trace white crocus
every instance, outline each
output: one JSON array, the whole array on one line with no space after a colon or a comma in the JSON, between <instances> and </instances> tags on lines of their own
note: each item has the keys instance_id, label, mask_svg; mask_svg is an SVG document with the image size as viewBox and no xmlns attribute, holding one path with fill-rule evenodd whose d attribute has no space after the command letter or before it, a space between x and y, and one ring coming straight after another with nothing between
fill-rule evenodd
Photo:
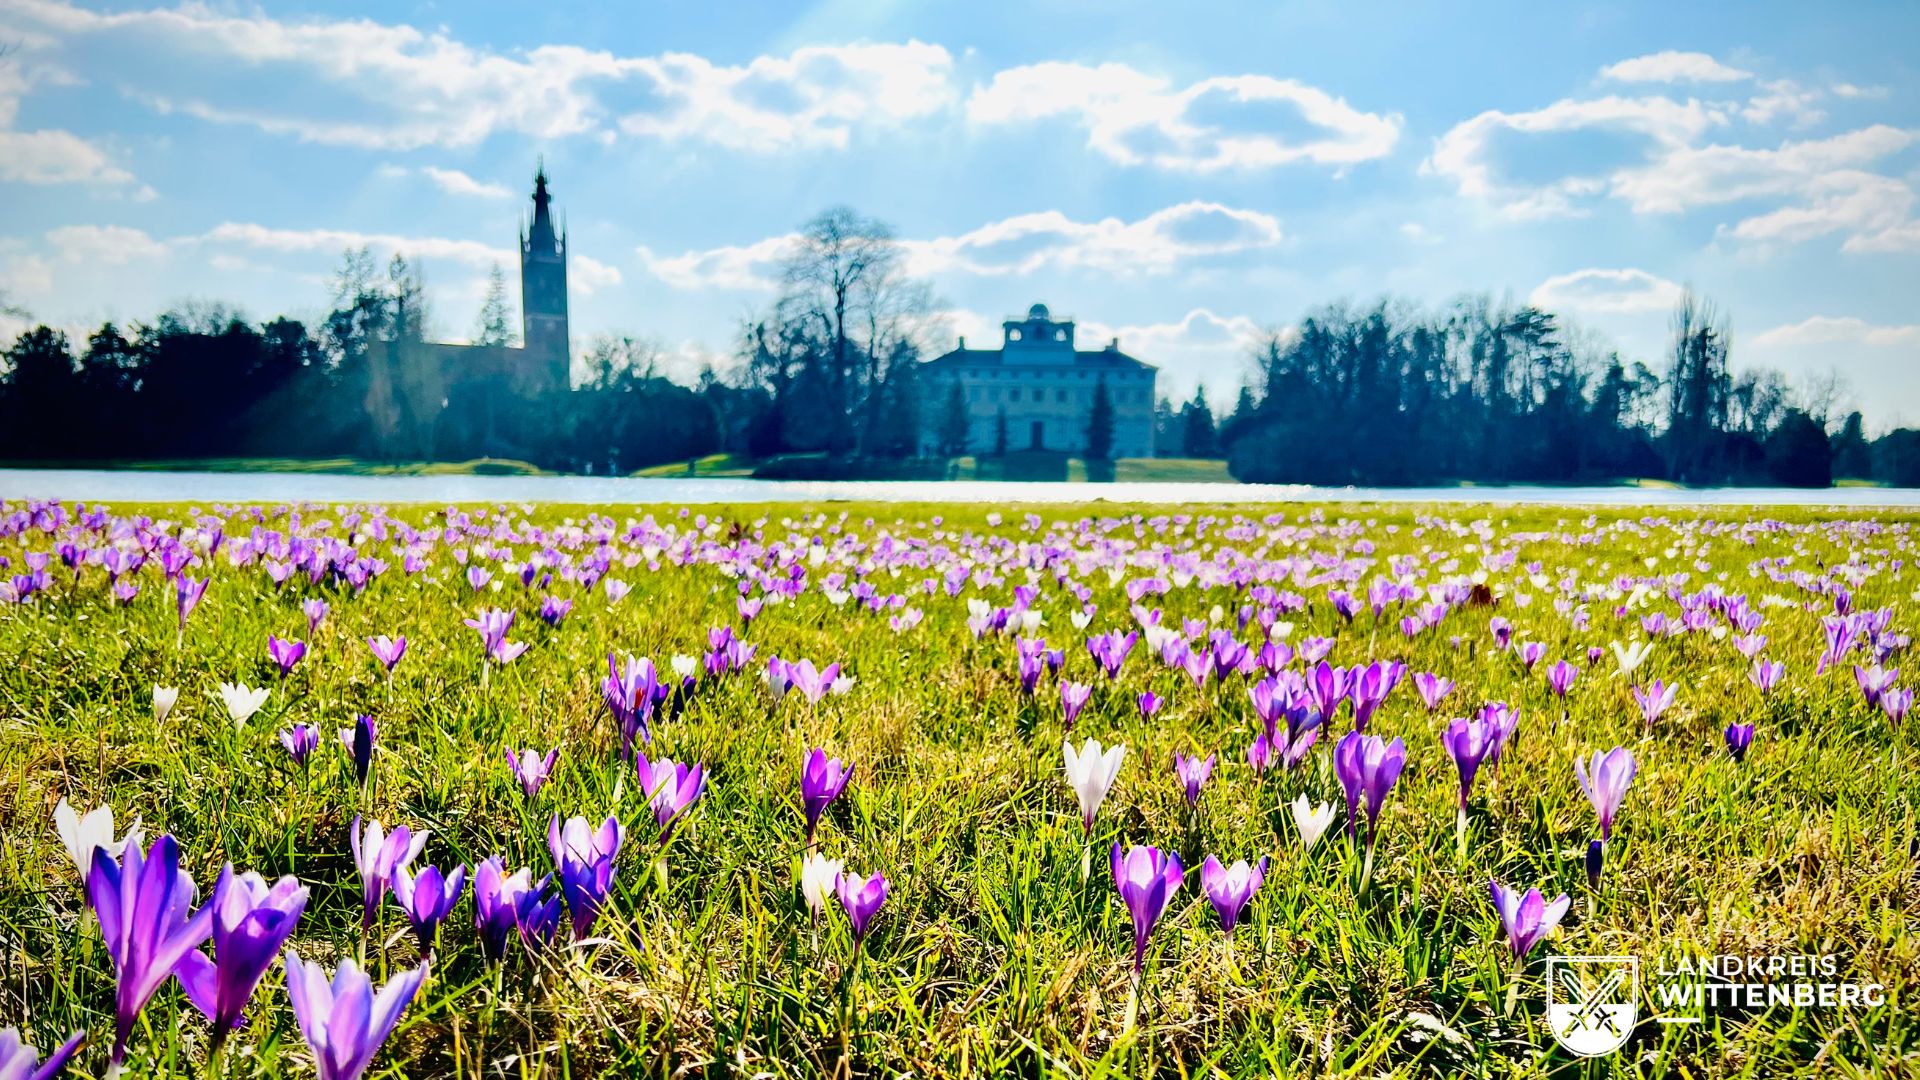
<instances>
[{"instance_id":1,"label":"white crocus","mask_svg":"<svg viewBox=\"0 0 1920 1080\"><path fill-rule=\"evenodd\" d=\"M217 695L223 703L230 717L238 727L244 726L245 722L263 707L271 693L269 688L252 689L243 684L223 683L219 684Z\"/></svg>"},{"instance_id":2,"label":"white crocus","mask_svg":"<svg viewBox=\"0 0 1920 1080\"><path fill-rule=\"evenodd\" d=\"M677 677L683 680L692 678L699 672L700 662L698 658L685 654L675 654L671 659L671 667Z\"/></svg>"},{"instance_id":3,"label":"white crocus","mask_svg":"<svg viewBox=\"0 0 1920 1080\"><path fill-rule=\"evenodd\" d=\"M1611 645L1620 674L1629 675L1646 661L1652 652L1652 642L1636 640L1627 646L1615 640Z\"/></svg>"},{"instance_id":4,"label":"white crocus","mask_svg":"<svg viewBox=\"0 0 1920 1080\"><path fill-rule=\"evenodd\" d=\"M829 686L830 693L836 696L844 696L852 690L856 681L854 677L846 675L840 675Z\"/></svg>"},{"instance_id":5,"label":"white crocus","mask_svg":"<svg viewBox=\"0 0 1920 1080\"><path fill-rule=\"evenodd\" d=\"M1302 793L1291 805L1292 816L1301 836L1303 850L1309 851L1313 848L1335 820L1335 810L1331 804L1323 802L1317 807L1312 807L1306 796Z\"/></svg>"},{"instance_id":6,"label":"white crocus","mask_svg":"<svg viewBox=\"0 0 1920 1080\"><path fill-rule=\"evenodd\" d=\"M810 852L803 861L800 881L802 893L815 921L820 918L830 901L835 897L837 883L844 866L845 859L831 859L818 852Z\"/></svg>"},{"instance_id":7,"label":"white crocus","mask_svg":"<svg viewBox=\"0 0 1920 1080\"><path fill-rule=\"evenodd\" d=\"M124 837L116 842L114 838L115 827L112 807L103 804L80 817L63 797L54 810L54 820L58 835L84 881L89 877L95 848L104 850L117 861L126 843L138 843L142 836L140 820L137 816Z\"/></svg>"},{"instance_id":8,"label":"white crocus","mask_svg":"<svg viewBox=\"0 0 1920 1080\"><path fill-rule=\"evenodd\" d=\"M1075 792L1083 817L1086 829L1090 831L1096 814L1111 788L1123 761L1125 750L1123 744L1104 749L1099 740L1089 737L1077 753L1070 742L1063 743L1064 764L1068 782Z\"/></svg>"},{"instance_id":9,"label":"white crocus","mask_svg":"<svg viewBox=\"0 0 1920 1080\"><path fill-rule=\"evenodd\" d=\"M157 725L165 721L178 699L179 691L177 687L163 687L155 684L152 693L152 701L154 720Z\"/></svg>"},{"instance_id":10,"label":"white crocus","mask_svg":"<svg viewBox=\"0 0 1920 1080\"><path fill-rule=\"evenodd\" d=\"M1076 630L1083 631L1089 626L1093 619L1093 614L1083 611L1070 613L1070 621Z\"/></svg>"}]
</instances>

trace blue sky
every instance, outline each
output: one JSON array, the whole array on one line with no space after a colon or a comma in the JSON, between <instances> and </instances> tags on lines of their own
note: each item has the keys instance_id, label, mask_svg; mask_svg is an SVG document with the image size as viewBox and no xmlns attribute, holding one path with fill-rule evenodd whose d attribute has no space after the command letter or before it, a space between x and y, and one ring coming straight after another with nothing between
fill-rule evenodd
<instances>
[{"instance_id":1,"label":"blue sky","mask_svg":"<svg viewBox=\"0 0 1920 1080\"><path fill-rule=\"evenodd\" d=\"M1429 304L1480 290L1537 301L1657 366L1672 298L1689 282L1731 316L1737 363L1779 367L1797 381L1834 368L1877 428L1920 416L1920 4L1035 4L402 4L102 6L59 0L0 1L0 293L38 319L73 327L147 317L181 300L227 300L256 317L321 313L329 270L349 243L407 252L425 266L441 337L469 333L489 263L509 263L534 161L543 155L572 234L575 341L609 330L657 339L683 369L728 351L740 318L764 305L783 237L820 208L842 202L891 223L951 311L946 335L997 336L997 321L1039 299L1159 366L1176 395L1202 380L1223 400L1244 371L1247 341L1325 301L1399 295Z\"/></svg>"}]
</instances>

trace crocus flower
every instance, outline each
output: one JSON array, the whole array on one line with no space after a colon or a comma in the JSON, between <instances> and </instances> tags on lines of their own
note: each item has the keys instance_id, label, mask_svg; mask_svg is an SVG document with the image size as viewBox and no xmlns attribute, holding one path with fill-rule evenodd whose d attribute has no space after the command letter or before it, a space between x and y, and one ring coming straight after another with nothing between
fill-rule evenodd
<instances>
[{"instance_id":1,"label":"crocus flower","mask_svg":"<svg viewBox=\"0 0 1920 1080\"><path fill-rule=\"evenodd\" d=\"M1452 691L1455 685L1454 681L1435 674L1425 672L1413 674L1412 679L1416 691L1429 712L1437 711L1440 704Z\"/></svg>"},{"instance_id":2,"label":"crocus flower","mask_svg":"<svg viewBox=\"0 0 1920 1080\"><path fill-rule=\"evenodd\" d=\"M464 866L457 866L451 875L445 875L436 867L429 865L416 875L404 866L397 867L393 874L391 887L394 897L415 933L422 955L431 951L438 926L451 914L464 886L467 872Z\"/></svg>"},{"instance_id":3,"label":"crocus flower","mask_svg":"<svg viewBox=\"0 0 1920 1080\"><path fill-rule=\"evenodd\" d=\"M1070 742L1063 742L1063 756L1068 783L1073 789L1082 812L1085 832L1090 833L1097 812L1109 792L1123 761L1126 749L1118 744L1105 749L1097 739L1088 738L1077 752Z\"/></svg>"},{"instance_id":4,"label":"crocus flower","mask_svg":"<svg viewBox=\"0 0 1920 1080\"><path fill-rule=\"evenodd\" d=\"M1633 687L1633 695L1641 710L1647 727L1651 729L1658 719L1675 701L1679 684L1668 685L1656 678L1646 687Z\"/></svg>"},{"instance_id":5,"label":"crocus flower","mask_svg":"<svg viewBox=\"0 0 1920 1080\"><path fill-rule=\"evenodd\" d=\"M94 849L88 880L88 895L117 975L115 1036L109 1066L117 1067L123 1062L137 1016L157 990L172 976L182 957L205 941L212 931L214 911L210 903L190 912L196 890L189 876L179 868L179 850L172 836L162 835L146 853L137 842L127 843L118 863L102 849Z\"/></svg>"},{"instance_id":6,"label":"crocus flower","mask_svg":"<svg viewBox=\"0 0 1920 1080\"><path fill-rule=\"evenodd\" d=\"M516 612L494 608L483 611L477 617L464 620L464 624L475 631L479 637L483 654L490 656L502 646L515 618Z\"/></svg>"},{"instance_id":7,"label":"crocus flower","mask_svg":"<svg viewBox=\"0 0 1920 1080\"><path fill-rule=\"evenodd\" d=\"M1753 724L1730 723L1724 733L1726 745L1730 754L1736 762L1742 762L1753 738L1755 729Z\"/></svg>"},{"instance_id":8,"label":"crocus flower","mask_svg":"<svg viewBox=\"0 0 1920 1080\"><path fill-rule=\"evenodd\" d=\"M602 698L621 733L623 756L632 751L634 738L638 736L643 743L650 745L651 737L650 721L658 699L660 686L655 667L650 658L628 657L623 671L614 654L609 653L607 658L609 675L602 681Z\"/></svg>"},{"instance_id":9,"label":"crocus flower","mask_svg":"<svg viewBox=\"0 0 1920 1080\"><path fill-rule=\"evenodd\" d=\"M1549 904L1538 889L1529 889L1523 896L1509 889L1497 880L1490 880L1492 898L1507 934L1511 952L1516 962L1523 960L1558 924L1570 906L1570 899L1564 893Z\"/></svg>"},{"instance_id":10,"label":"crocus flower","mask_svg":"<svg viewBox=\"0 0 1920 1080\"><path fill-rule=\"evenodd\" d=\"M354 726L340 729L337 734L342 745L350 754L354 767L357 783L364 788L370 774L373 755L377 739L377 724L370 715L356 715Z\"/></svg>"},{"instance_id":11,"label":"crocus flower","mask_svg":"<svg viewBox=\"0 0 1920 1080\"><path fill-rule=\"evenodd\" d=\"M305 766L320 740L320 730L313 724L301 723L290 726L279 733L279 739L295 766Z\"/></svg>"},{"instance_id":12,"label":"crocus flower","mask_svg":"<svg viewBox=\"0 0 1920 1080\"><path fill-rule=\"evenodd\" d=\"M1886 669L1876 664L1869 667L1856 664L1854 668L1857 683L1867 707L1871 708L1878 705L1882 694L1894 686L1899 674L1898 669Z\"/></svg>"},{"instance_id":13,"label":"crocus flower","mask_svg":"<svg viewBox=\"0 0 1920 1080\"><path fill-rule=\"evenodd\" d=\"M57 804L54 813L56 832L84 883L91 874L94 850L105 850L110 858L117 861L127 845L139 846L142 838L141 822L137 815L123 838L116 842L113 810L110 805L104 804L80 816L63 797Z\"/></svg>"},{"instance_id":14,"label":"crocus flower","mask_svg":"<svg viewBox=\"0 0 1920 1080\"><path fill-rule=\"evenodd\" d=\"M183 632L189 616L202 599L209 585L209 580L198 580L190 577L182 576L176 580L176 605L178 625L179 630Z\"/></svg>"},{"instance_id":15,"label":"crocus flower","mask_svg":"<svg viewBox=\"0 0 1920 1080\"><path fill-rule=\"evenodd\" d=\"M1303 851L1311 851L1333 822L1337 812L1331 804L1323 802L1316 807L1312 806L1305 794L1300 794L1290 806L1293 819L1300 834Z\"/></svg>"},{"instance_id":16,"label":"crocus flower","mask_svg":"<svg viewBox=\"0 0 1920 1080\"><path fill-rule=\"evenodd\" d=\"M48 1056L44 1063L40 1061L36 1049L23 1041L17 1028L10 1027L0 1030L0 1080L54 1080L87 1037L85 1031L77 1031L61 1046Z\"/></svg>"},{"instance_id":17,"label":"crocus flower","mask_svg":"<svg viewBox=\"0 0 1920 1080\"><path fill-rule=\"evenodd\" d=\"M287 989L297 1023L314 1056L318 1080L360 1080L417 992L427 972L426 965L395 976L375 994L370 980L351 959L342 960L330 984L320 964L303 962L291 948L285 956Z\"/></svg>"},{"instance_id":18,"label":"crocus flower","mask_svg":"<svg viewBox=\"0 0 1920 1080\"><path fill-rule=\"evenodd\" d=\"M1910 689L1888 688L1880 694L1880 704L1883 711L1897 728L1911 709L1915 693Z\"/></svg>"},{"instance_id":19,"label":"crocus flower","mask_svg":"<svg viewBox=\"0 0 1920 1080\"><path fill-rule=\"evenodd\" d=\"M1469 802L1476 773L1491 747L1491 733L1488 722L1479 718L1469 719L1453 719L1440 736L1443 747L1455 764L1459 778L1459 809L1463 815Z\"/></svg>"},{"instance_id":20,"label":"crocus flower","mask_svg":"<svg viewBox=\"0 0 1920 1080\"><path fill-rule=\"evenodd\" d=\"M550 879L543 879L537 888L531 885L531 870L523 867L510 875L506 873L503 857L495 855L477 864L474 871L474 917L483 956L491 962L504 959L506 943L516 930L522 899L530 894L535 895L546 892Z\"/></svg>"},{"instance_id":21,"label":"crocus flower","mask_svg":"<svg viewBox=\"0 0 1920 1080\"><path fill-rule=\"evenodd\" d=\"M280 639L273 635L269 635L267 650L270 660L279 668L281 676L285 678L306 654L306 646L303 642Z\"/></svg>"},{"instance_id":22,"label":"crocus flower","mask_svg":"<svg viewBox=\"0 0 1920 1080\"><path fill-rule=\"evenodd\" d=\"M350 835L354 860L363 883L363 928L372 928L380 905L396 871L403 869L423 850L429 836L427 829L413 834L406 825L397 826L390 834L384 832L380 822L370 822L363 833L361 817L356 816L351 825Z\"/></svg>"},{"instance_id":23,"label":"crocus flower","mask_svg":"<svg viewBox=\"0 0 1920 1080\"><path fill-rule=\"evenodd\" d=\"M156 725L164 722L176 703L179 695L179 689L175 687L165 687L154 685L152 693L153 714Z\"/></svg>"},{"instance_id":24,"label":"crocus flower","mask_svg":"<svg viewBox=\"0 0 1920 1080\"><path fill-rule=\"evenodd\" d=\"M1651 654L1653 646L1650 642L1637 640L1627 646L1617 641L1610 643L1615 656L1618 670L1622 676L1630 675L1645 662Z\"/></svg>"},{"instance_id":25,"label":"crocus flower","mask_svg":"<svg viewBox=\"0 0 1920 1080\"><path fill-rule=\"evenodd\" d=\"M213 957L192 950L183 956L176 973L191 1003L212 1022L211 1043L216 1049L243 1020L243 1012L250 998L299 921L308 900L309 890L290 875L282 877L270 887L258 873L233 874L232 864L226 864L211 896Z\"/></svg>"},{"instance_id":26,"label":"crocus flower","mask_svg":"<svg viewBox=\"0 0 1920 1080\"><path fill-rule=\"evenodd\" d=\"M1082 684L1063 680L1060 684L1060 691L1066 728L1070 731L1093 691L1091 684Z\"/></svg>"},{"instance_id":27,"label":"crocus flower","mask_svg":"<svg viewBox=\"0 0 1920 1080\"><path fill-rule=\"evenodd\" d=\"M1153 692L1149 690L1140 692L1137 698L1137 705L1141 719L1151 719L1159 710L1162 703L1160 698Z\"/></svg>"},{"instance_id":28,"label":"crocus flower","mask_svg":"<svg viewBox=\"0 0 1920 1080\"><path fill-rule=\"evenodd\" d=\"M818 820L832 802L840 796L851 776L852 768L837 758L828 758L823 749L814 748L804 762L801 777L801 794L806 825L807 843L812 843Z\"/></svg>"},{"instance_id":29,"label":"crocus flower","mask_svg":"<svg viewBox=\"0 0 1920 1080\"><path fill-rule=\"evenodd\" d=\"M888 893L889 884L883 873L875 872L871 877L863 879L844 873L839 874L837 880L837 892L842 905L851 923L856 951L860 948L869 929L871 920L884 903Z\"/></svg>"},{"instance_id":30,"label":"crocus flower","mask_svg":"<svg viewBox=\"0 0 1920 1080\"><path fill-rule=\"evenodd\" d=\"M510 748L506 752L506 758L514 778L521 786L527 798L534 798L547 779L557 760L558 748L554 747L543 757L534 749L522 749L517 756Z\"/></svg>"},{"instance_id":31,"label":"crocus flower","mask_svg":"<svg viewBox=\"0 0 1920 1080\"><path fill-rule=\"evenodd\" d=\"M1614 819L1634 778L1637 766L1632 752L1624 747L1617 747L1604 754L1596 751L1592 755L1590 766L1576 758L1575 767L1579 781L1599 817L1603 840L1609 839Z\"/></svg>"},{"instance_id":32,"label":"crocus flower","mask_svg":"<svg viewBox=\"0 0 1920 1080\"><path fill-rule=\"evenodd\" d=\"M1403 741L1397 737L1389 744L1378 737L1354 731L1343 737L1334 749L1335 771L1347 795L1349 836L1356 832L1359 809L1364 805L1369 829L1368 845L1371 850L1378 817L1386 797L1396 782L1404 766L1406 753Z\"/></svg>"},{"instance_id":33,"label":"crocus flower","mask_svg":"<svg viewBox=\"0 0 1920 1080\"><path fill-rule=\"evenodd\" d=\"M329 612L329 606L325 601L319 598L309 598L302 603L302 610L308 624L308 633L310 637L315 635Z\"/></svg>"},{"instance_id":34,"label":"crocus flower","mask_svg":"<svg viewBox=\"0 0 1920 1080\"><path fill-rule=\"evenodd\" d=\"M1549 686L1558 697L1564 699L1580 673L1579 669L1565 660L1559 660L1549 669L1547 675Z\"/></svg>"},{"instance_id":35,"label":"crocus flower","mask_svg":"<svg viewBox=\"0 0 1920 1080\"><path fill-rule=\"evenodd\" d=\"M649 763L643 752L635 752L637 774L661 830L660 838L663 843L670 835L682 814L703 794L705 782L704 765L677 763L665 757Z\"/></svg>"},{"instance_id":36,"label":"crocus flower","mask_svg":"<svg viewBox=\"0 0 1920 1080\"><path fill-rule=\"evenodd\" d=\"M1202 887L1216 911L1223 931L1230 933L1245 916L1255 894L1263 884L1270 860L1263 856L1251 867L1245 860L1238 860L1230 867L1224 867L1216 857L1209 855L1203 863L1201 874Z\"/></svg>"},{"instance_id":37,"label":"crocus flower","mask_svg":"<svg viewBox=\"0 0 1920 1080\"><path fill-rule=\"evenodd\" d=\"M831 859L816 850L807 854L803 860L800 883L802 893L816 925L824 912L829 899L835 896L844 865L844 859Z\"/></svg>"},{"instance_id":38,"label":"crocus flower","mask_svg":"<svg viewBox=\"0 0 1920 1080\"><path fill-rule=\"evenodd\" d=\"M1175 752L1175 770L1176 776L1183 786L1189 807L1197 807L1202 791L1203 786L1210 776L1216 761L1216 755L1210 755L1203 760L1196 756L1188 757Z\"/></svg>"},{"instance_id":39,"label":"crocus flower","mask_svg":"<svg viewBox=\"0 0 1920 1080\"><path fill-rule=\"evenodd\" d=\"M1749 672L1749 681L1759 689L1763 695L1771 692L1784 678L1786 671L1784 663L1756 658Z\"/></svg>"},{"instance_id":40,"label":"crocus flower","mask_svg":"<svg viewBox=\"0 0 1920 1080\"><path fill-rule=\"evenodd\" d=\"M1115 842L1110 851L1111 868L1118 892L1131 917L1134 931L1134 971L1137 978L1143 970L1145 954L1152 930L1169 906L1184 877L1184 870L1177 855L1148 846L1135 845L1123 853L1120 843Z\"/></svg>"},{"instance_id":41,"label":"crocus flower","mask_svg":"<svg viewBox=\"0 0 1920 1080\"><path fill-rule=\"evenodd\" d=\"M253 689L242 683L237 684L224 682L219 684L217 694L237 728L242 727L248 719L262 708L268 699L271 691L267 688Z\"/></svg>"},{"instance_id":42,"label":"crocus flower","mask_svg":"<svg viewBox=\"0 0 1920 1080\"><path fill-rule=\"evenodd\" d=\"M538 612L538 617L550 627L558 628L570 612L574 601L561 599L548 594L543 599Z\"/></svg>"},{"instance_id":43,"label":"crocus flower","mask_svg":"<svg viewBox=\"0 0 1920 1080\"><path fill-rule=\"evenodd\" d=\"M403 635L389 638L386 634L366 638L366 642L374 657L390 675L405 654L407 647L407 640Z\"/></svg>"}]
</instances>

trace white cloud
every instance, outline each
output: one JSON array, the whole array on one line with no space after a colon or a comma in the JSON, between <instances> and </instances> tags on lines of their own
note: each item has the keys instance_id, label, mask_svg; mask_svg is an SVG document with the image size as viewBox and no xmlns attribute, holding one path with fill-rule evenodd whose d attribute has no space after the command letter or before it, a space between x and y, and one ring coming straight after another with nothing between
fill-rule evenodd
<instances>
[{"instance_id":1,"label":"white cloud","mask_svg":"<svg viewBox=\"0 0 1920 1080\"><path fill-rule=\"evenodd\" d=\"M1529 294L1529 304L1553 312L1583 312L1593 314L1633 314L1671 310L1683 292L1682 285L1636 268L1587 268L1548 278Z\"/></svg>"},{"instance_id":2,"label":"white cloud","mask_svg":"<svg viewBox=\"0 0 1920 1080\"><path fill-rule=\"evenodd\" d=\"M493 199L505 199L513 197L513 191L503 184L483 182L460 170L440 168L433 166L422 166L420 172L437 186L449 194Z\"/></svg>"},{"instance_id":3,"label":"white cloud","mask_svg":"<svg viewBox=\"0 0 1920 1080\"><path fill-rule=\"evenodd\" d=\"M1043 270L1088 269L1111 273L1164 272L1187 260L1234 254L1278 245L1284 237L1279 221L1268 214L1209 202L1193 201L1169 207L1132 222L1114 218L1082 223L1054 210L1017 215L957 235L899 241L908 272L916 276L1028 274ZM792 233L741 245L727 245L665 257L642 245L637 252L650 273L678 289L772 289L777 283L779 264L799 238Z\"/></svg>"},{"instance_id":4,"label":"white cloud","mask_svg":"<svg viewBox=\"0 0 1920 1080\"><path fill-rule=\"evenodd\" d=\"M197 237L185 238L175 242L293 255L325 254L332 257L348 249L366 247L382 258L398 252L424 269L431 287L434 263L443 261L483 271L498 263L511 274L518 265L518 252L477 241L435 237L415 237L337 229L285 229L250 223L223 223ZM568 252L569 290L584 296L622 282L618 268L575 252Z\"/></svg>"},{"instance_id":5,"label":"white cloud","mask_svg":"<svg viewBox=\"0 0 1920 1080\"><path fill-rule=\"evenodd\" d=\"M1904 182L1878 175L1849 169L1816 176L1805 185L1803 204L1784 207L1740 221L1723 233L1737 240L1756 243L1795 243L1839 232L1848 234L1842 248L1851 251L1889 251L1920 249L1920 234L1912 217L1915 194Z\"/></svg>"},{"instance_id":6,"label":"white cloud","mask_svg":"<svg viewBox=\"0 0 1920 1080\"><path fill-rule=\"evenodd\" d=\"M844 146L854 125L916 118L951 105L950 57L943 48L918 42L811 46L729 67L684 52L634 57L561 44L505 53L465 44L446 33L368 19L276 18L260 12L231 14L198 3L100 13L57 0L14 0L10 12L35 32L36 48L84 57L118 46L155 62L123 65L113 76L127 94L159 111L246 126L311 142L379 149L470 146L498 132L543 139L626 134L701 141L754 150L794 145ZM219 72L221 89L209 91L192 73Z\"/></svg>"},{"instance_id":7,"label":"white cloud","mask_svg":"<svg viewBox=\"0 0 1920 1080\"><path fill-rule=\"evenodd\" d=\"M1396 114L1367 113L1322 90L1293 80L1254 75L1212 77L1176 89L1171 81L1116 62L1091 66L1058 61L1000 70L987 85L975 88L966 105L968 119L978 125L1008 124L1064 116L1075 118L1087 131L1089 147L1118 163L1200 172L1232 168L1263 168L1301 162L1341 167L1387 155L1397 141L1402 119ZM1285 132L1262 120L1263 113L1278 113L1288 128Z\"/></svg>"},{"instance_id":8,"label":"white cloud","mask_svg":"<svg viewBox=\"0 0 1920 1080\"><path fill-rule=\"evenodd\" d=\"M123 226L99 225L74 225L58 227L48 231L45 238L49 248L67 261L93 265L114 265L164 257L168 248L141 229Z\"/></svg>"},{"instance_id":9,"label":"white cloud","mask_svg":"<svg viewBox=\"0 0 1920 1080\"><path fill-rule=\"evenodd\" d=\"M1753 73L1721 63L1706 53L1667 50L1614 63L1601 69L1600 77L1614 81L1671 83L1680 82L1733 82L1751 78Z\"/></svg>"},{"instance_id":10,"label":"white cloud","mask_svg":"<svg viewBox=\"0 0 1920 1080\"><path fill-rule=\"evenodd\" d=\"M1755 347L1780 348L1842 344L1897 348L1920 348L1920 325L1876 325L1856 317L1814 316L1797 323L1778 326L1762 332L1747 340Z\"/></svg>"},{"instance_id":11,"label":"white cloud","mask_svg":"<svg viewBox=\"0 0 1920 1080\"><path fill-rule=\"evenodd\" d=\"M568 252L568 282L570 290L581 295L590 295L599 289L615 286L621 283L622 275L616 267L576 253Z\"/></svg>"},{"instance_id":12,"label":"white cloud","mask_svg":"<svg viewBox=\"0 0 1920 1080\"><path fill-rule=\"evenodd\" d=\"M0 131L0 181L19 182L41 185L80 184L103 186L133 185L136 181L131 173L115 164L105 152L92 143L65 130L38 130L34 131ZM151 194L144 188L136 193L144 196Z\"/></svg>"}]
</instances>

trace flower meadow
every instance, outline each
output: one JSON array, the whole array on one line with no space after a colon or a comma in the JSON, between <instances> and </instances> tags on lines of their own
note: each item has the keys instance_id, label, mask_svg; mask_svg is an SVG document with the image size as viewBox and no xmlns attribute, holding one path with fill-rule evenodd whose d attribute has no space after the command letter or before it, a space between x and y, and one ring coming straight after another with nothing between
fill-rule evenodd
<instances>
[{"instance_id":1,"label":"flower meadow","mask_svg":"<svg viewBox=\"0 0 1920 1080\"><path fill-rule=\"evenodd\" d=\"M0 1077L181 1076L977 1075L1822 1074L1910 1060L1920 1046L1900 1007L1919 967L1909 611L1920 584L1912 522L1897 516L1449 507L1052 507L1041 513L919 505L749 507L101 506L0 502ZM1544 1023L1548 954L1636 955L1647 972L1677 955L1833 955L1843 977L1883 983L1888 1001L1874 1007L1709 1009L1687 1025L1641 1021L1620 1053L1583 1064L1555 1047Z\"/></svg>"}]
</instances>

